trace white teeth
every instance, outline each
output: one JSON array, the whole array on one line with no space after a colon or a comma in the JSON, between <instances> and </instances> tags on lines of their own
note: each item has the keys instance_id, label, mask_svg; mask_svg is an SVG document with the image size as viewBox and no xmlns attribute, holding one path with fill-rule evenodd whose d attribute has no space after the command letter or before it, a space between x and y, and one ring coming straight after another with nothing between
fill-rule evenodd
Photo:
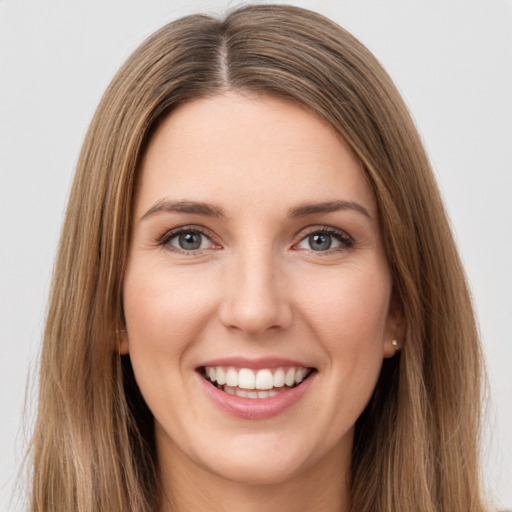
<instances>
[{"instance_id":1,"label":"white teeth","mask_svg":"<svg viewBox=\"0 0 512 512\"><path fill-rule=\"evenodd\" d=\"M226 383L225 373L223 369L221 367L217 367L216 372L216 380L217 384L222 385Z\"/></svg>"},{"instance_id":2,"label":"white teeth","mask_svg":"<svg viewBox=\"0 0 512 512\"><path fill-rule=\"evenodd\" d=\"M265 391L264 397L273 396L277 393L270 394L270 392L282 390L285 386L290 387L301 383L308 374L309 370L304 367L294 368L296 367L254 370L247 368L236 369L235 367L227 367L217 366L215 367L205 367L205 375L212 383L216 383L219 386L225 386L228 393L239 396L255 398L259 396L259 392L250 393L244 392L240 395L238 391L246 390L253 391L251 390Z\"/></svg>"},{"instance_id":3,"label":"white teeth","mask_svg":"<svg viewBox=\"0 0 512 512\"><path fill-rule=\"evenodd\" d=\"M294 368L290 368L287 372L285 378L285 384L288 386L292 386L295 382L295 370Z\"/></svg>"},{"instance_id":4,"label":"white teeth","mask_svg":"<svg viewBox=\"0 0 512 512\"><path fill-rule=\"evenodd\" d=\"M234 387L238 386L238 372L233 368L231 367L227 369L226 376L226 385Z\"/></svg>"},{"instance_id":5,"label":"white teeth","mask_svg":"<svg viewBox=\"0 0 512 512\"><path fill-rule=\"evenodd\" d=\"M263 390L273 389L273 377L271 371L268 369L258 370L256 377L256 389Z\"/></svg>"},{"instance_id":6,"label":"white teeth","mask_svg":"<svg viewBox=\"0 0 512 512\"><path fill-rule=\"evenodd\" d=\"M254 373L251 369L243 368L238 372L238 387L246 389L255 389L256 385L256 381Z\"/></svg>"},{"instance_id":7,"label":"white teeth","mask_svg":"<svg viewBox=\"0 0 512 512\"><path fill-rule=\"evenodd\" d=\"M275 388L267 391L267 390L250 391L243 389L239 387L234 387L227 385L222 386L222 390L228 394L233 395L244 398L259 399L273 397L291 388L287 387L288 386L278 389Z\"/></svg>"},{"instance_id":8,"label":"white teeth","mask_svg":"<svg viewBox=\"0 0 512 512\"><path fill-rule=\"evenodd\" d=\"M235 388L234 393L235 395L243 398L247 398L248 396L248 391L239 388Z\"/></svg>"},{"instance_id":9,"label":"white teeth","mask_svg":"<svg viewBox=\"0 0 512 512\"><path fill-rule=\"evenodd\" d=\"M284 386L285 382L285 375L283 369L280 368L274 373L273 378L273 387L280 387Z\"/></svg>"},{"instance_id":10,"label":"white teeth","mask_svg":"<svg viewBox=\"0 0 512 512\"><path fill-rule=\"evenodd\" d=\"M295 383L298 384L304 379L306 372L307 371L303 368L299 369L298 369L295 376Z\"/></svg>"}]
</instances>

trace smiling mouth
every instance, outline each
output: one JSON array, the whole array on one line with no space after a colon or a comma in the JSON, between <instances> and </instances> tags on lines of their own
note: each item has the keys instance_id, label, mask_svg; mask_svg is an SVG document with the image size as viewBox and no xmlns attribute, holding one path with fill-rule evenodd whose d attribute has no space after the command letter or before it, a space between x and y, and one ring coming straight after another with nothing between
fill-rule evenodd
<instances>
[{"instance_id":1,"label":"smiling mouth","mask_svg":"<svg viewBox=\"0 0 512 512\"><path fill-rule=\"evenodd\" d=\"M315 372L316 368L296 367L289 367L267 368L256 370L245 368L240 368L221 366L206 366L200 368L199 372L203 378L225 393L243 398L258 399L273 397L298 386Z\"/></svg>"}]
</instances>

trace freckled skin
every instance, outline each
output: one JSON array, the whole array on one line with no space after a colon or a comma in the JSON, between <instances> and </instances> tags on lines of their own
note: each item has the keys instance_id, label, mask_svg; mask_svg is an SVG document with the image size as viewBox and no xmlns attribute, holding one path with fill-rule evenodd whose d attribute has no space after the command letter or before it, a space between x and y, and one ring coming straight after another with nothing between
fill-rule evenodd
<instances>
[{"instance_id":1,"label":"freckled skin","mask_svg":"<svg viewBox=\"0 0 512 512\"><path fill-rule=\"evenodd\" d=\"M273 98L250 98L232 94L197 100L179 107L161 125L150 142L143 162L134 215L134 229L124 287L124 305L128 332L121 349L130 354L138 384L155 418L157 442L165 487L185 494L188 485L204 482L204 493L215 497L220 506L225 492L279 484L290 500L307 502L321 492L329 496L322 510L339 507L344 495L344 478L349 466L354 424L372 394L383 359L394 354L392 342L397 327L396 315L390 309L391 279L378 226L376 203L358 162L333 129L306 108ZM269 357L293 358L317 369L316 380L300 401L273 418L257 421L236 418L219 409L204 392L196 369L202 362L221 357ZM160 200L208 202L224 210L224 218L190 213L160 212L140 220L148 210ZM371 218L351 209L291 218L290 209L305 204L340 200L355 202L370 212ZM201 250L183 250L174 229L200 230ZM308 235L328 228L345 235L340 239L328 231L331 249L313 251Z\"/></svg>"}]
</instances>

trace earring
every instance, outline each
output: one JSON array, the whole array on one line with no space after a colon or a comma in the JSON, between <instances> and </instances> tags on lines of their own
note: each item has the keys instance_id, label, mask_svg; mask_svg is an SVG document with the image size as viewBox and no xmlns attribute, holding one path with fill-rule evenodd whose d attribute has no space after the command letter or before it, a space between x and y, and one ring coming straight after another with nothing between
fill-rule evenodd
<instances>
[{"instance_id":1,"label":"earring","mask_svg":"<svg viewBox=\"0 0 512 512\"><path fill-rule=\"evenodd\" d=\"M398 352L399 349L397 340L395 339L393 340L392 341L392 345L394 346L395 350L395 352Z\"/></svg>"}]
</instances>

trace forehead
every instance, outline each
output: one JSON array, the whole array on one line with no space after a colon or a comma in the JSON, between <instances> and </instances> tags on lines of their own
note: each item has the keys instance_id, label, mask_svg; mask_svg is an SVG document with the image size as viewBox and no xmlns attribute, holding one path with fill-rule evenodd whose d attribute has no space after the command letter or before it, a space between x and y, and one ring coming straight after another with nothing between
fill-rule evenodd
<instances>
[{"instance_id":1,"label":"forehead","mask_svg":"<svg viewBox=\"0 0 512 512\"><path fill-rule=\"evenodd\" d=\"M150 141L142 162L136 210L140 210L156 200L169 196L176 200L221 201L226 208L274 201L273 207L277 210L293 202L337 200L341 199L362 201L368 209L375 210L375 200L359 162L333 127L310 110L300 105L276 98L246 96L230 93L209 98L195 100L180 106L163 120Z\"/></svg>"}]
</instances>

